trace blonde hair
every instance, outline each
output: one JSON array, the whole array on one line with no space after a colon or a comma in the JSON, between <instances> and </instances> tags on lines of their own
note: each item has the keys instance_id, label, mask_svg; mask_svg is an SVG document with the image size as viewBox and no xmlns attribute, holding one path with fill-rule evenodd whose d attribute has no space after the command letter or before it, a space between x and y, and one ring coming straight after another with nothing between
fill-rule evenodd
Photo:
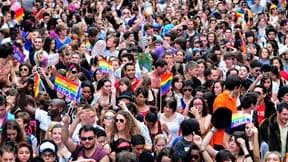
<instances>
[{"instance_id":1,"label":"blonde hair","mask_svg":"<svg viewBox=\"0 0 288 162\"><path fill-rule=\"evenodd\" d=\"M167 138L164 136L166 135L160 134L156 135L154 138L153 145L155 146L160 140L164 140L166 144L168 143Z\"/></svg>"},{"instance_id":2,"label":"blonde hair","mask_svg":"<svg viewBox=\"0 0 288 162\"><path fill-rule=\"evenodd\" d=\"M60 122L56 122L52 121L48 127L47 131L46 131L44 139L51 140L52 138L51 139L52 131L54 129L55 125L62 124Z\"/></svg>"},{"instance_id":3,"label":"blonde hair","mask_svg":"<svg viewBox=\"0 0 288 162\"><path fill-rule=\"evenodd\" d=\"M279 159L279 162L281 162L281 154L279 152L275 151L270 151L266 153L264 157L264 162L267 162L268 158L268 156L270 156L272 154L277 155Z\"/></svg>"}]
</instances>

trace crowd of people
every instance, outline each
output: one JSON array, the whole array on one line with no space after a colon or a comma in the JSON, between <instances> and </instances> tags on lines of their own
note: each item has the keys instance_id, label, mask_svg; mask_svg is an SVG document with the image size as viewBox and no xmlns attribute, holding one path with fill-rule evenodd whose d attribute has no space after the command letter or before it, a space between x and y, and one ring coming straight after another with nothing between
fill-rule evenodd
<instances>
[{"instance_id":1,"label":"crowd of people","mask_svg":"<svg viewBox=\"0 0 288 162\"><path fill-rule=\"evenodd\" d=\"M0 0L0 154L1 162L164 162L261 162L288 162L288 85L288 23L287 0L60 0Z\"/></svg>"}]
</instances>

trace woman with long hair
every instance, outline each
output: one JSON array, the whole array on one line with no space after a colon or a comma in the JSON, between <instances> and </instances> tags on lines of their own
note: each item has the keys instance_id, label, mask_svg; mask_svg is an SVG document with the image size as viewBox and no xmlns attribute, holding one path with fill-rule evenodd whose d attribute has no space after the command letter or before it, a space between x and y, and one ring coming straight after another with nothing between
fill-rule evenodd
<instances>
[{"instance_id":1,"label":"woman with long hair","mask_svg":"<svg viewBox=\"0 0 288 162\"><path fill-rule=\"evenodd\" d=\"M16 143L25 142L27 140L23 129L22 129L16 121L7 121L7 123L6 121L2 127L2 131L0 144L1 146L6 143L4 142L10 141Z\"/></svg>"},{"instance_id":2,"label":"woman with long hair","mask_svg":"<svg viewBox=\"0 0 288 162\"><path fill-rule=\"evenodd\" d=\"M17 153L16 162L30 162L32 160L33 156L33 150L31 145L25 142L22 142L18 144L18 145Z\"/></svg>"}]
</instances>

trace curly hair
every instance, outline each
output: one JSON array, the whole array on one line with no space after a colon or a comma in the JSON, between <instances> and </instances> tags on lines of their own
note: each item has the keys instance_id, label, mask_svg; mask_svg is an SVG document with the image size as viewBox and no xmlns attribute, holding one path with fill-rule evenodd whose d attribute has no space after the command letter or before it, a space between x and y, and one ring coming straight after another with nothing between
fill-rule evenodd
<instances>
[{"instance_id":1,"label":"curly hair","mask_svg":"<svg viewBox=\"0 0 288 162\"><path fill-rule=\"evenodd\" d=\"M125 128L125 132L129 132L128 133L130 136L138 134L140 134L140 130L137 125L136 121L134 120L137 120L133 118L129 112L122 110L120 110L116 115L116 116L118 115L122 115L126 120ZM116 134L118 131L116 127L116 121L114 124L113 134Z\"/></svg>"}]
</instances>

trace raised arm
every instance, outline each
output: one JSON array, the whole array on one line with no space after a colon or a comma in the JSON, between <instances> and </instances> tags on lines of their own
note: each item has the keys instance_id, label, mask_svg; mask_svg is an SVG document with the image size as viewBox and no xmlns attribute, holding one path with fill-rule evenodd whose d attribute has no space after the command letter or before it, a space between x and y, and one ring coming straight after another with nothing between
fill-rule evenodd
<instances>
[{"instance_id":1,"label":"raised arm","mask_svg":"<svg viewBox=\"0 0 288 162\"><path fill-rule=\"evenodd\" d=\"M69 135L69 116L65 115L67 116L64 116L62 119L62 123L63 121L64 126L62 130L62 140L64 144L70 152L74 152L76 149L77 145L74 143L73 142L70 136Z\"/></svg>"}]
</instances>

